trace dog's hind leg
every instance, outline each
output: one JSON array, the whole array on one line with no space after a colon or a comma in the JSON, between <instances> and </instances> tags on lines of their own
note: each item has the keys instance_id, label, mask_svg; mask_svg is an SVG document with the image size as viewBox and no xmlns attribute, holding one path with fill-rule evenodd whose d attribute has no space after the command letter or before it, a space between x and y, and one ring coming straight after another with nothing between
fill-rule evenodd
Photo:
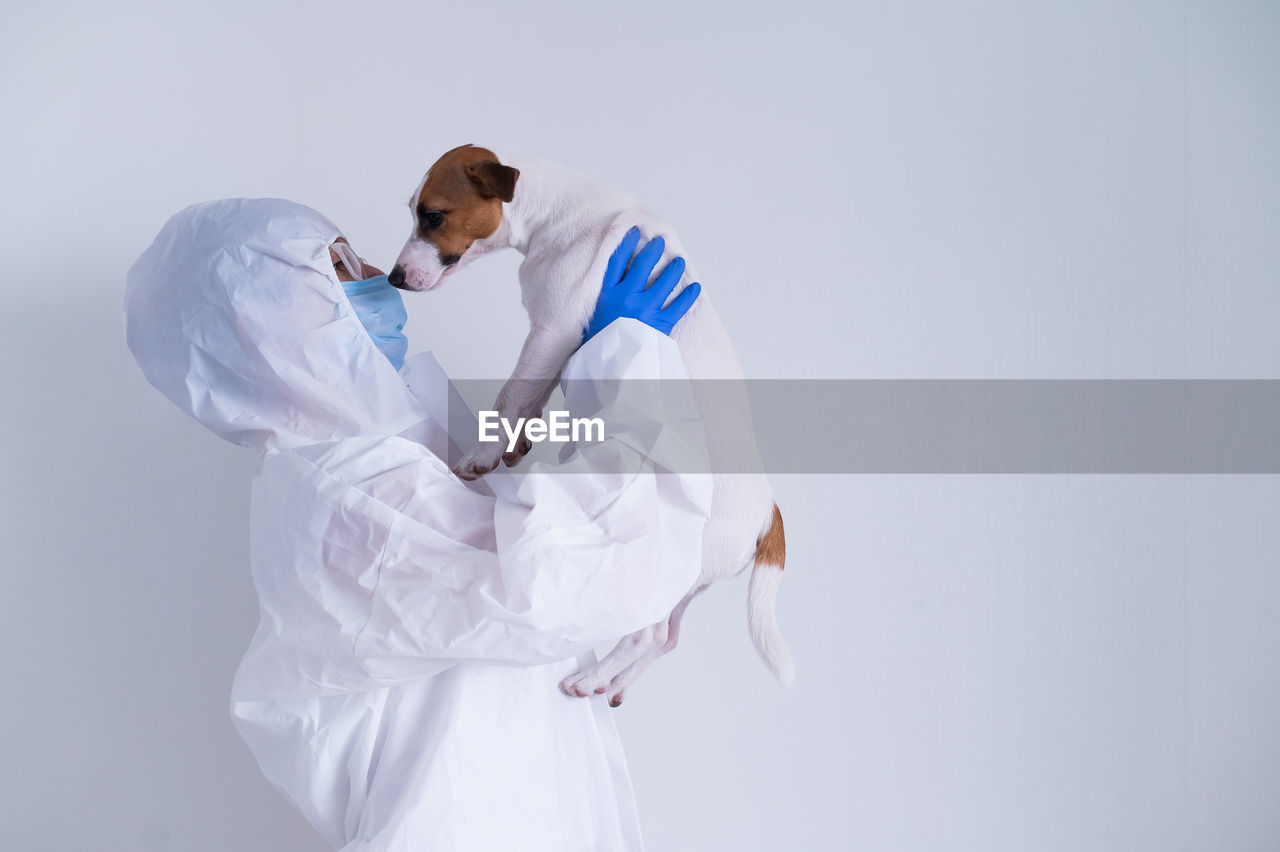
<instances>
[{"instance_id":1,"label":"dog's hind leg","mask_svg":"<svg viewBox=\"0 0 1280 852\"><path fill-rule=\"evenodd\" d=\"M622 700L622 690L656 659L674 648L677 643L681 619L689 603L706 586L700 586L684 597L664 620L644 628L621 639L611 651L594 665L562 681L559 688L568 695L581 697L608 693L611 706L618 706Z\"/></svg>"},{"instance_id":2,"label":"dog's hind leg","mask_svg":"<svg viewBox=\"0 0 1280 852\"><path fill-rule=\"evenodd\" d=\"M665 641L652 647L624 668L613 677L603 691L608 696L610 707L619 707L623 701L624 692L648 667L660 657L675 649L678 642L681 621L685 610L694 596L705 587L701 587L685 597L673 610L666 623L667 628Z\"/></svg>"}]
</instances>

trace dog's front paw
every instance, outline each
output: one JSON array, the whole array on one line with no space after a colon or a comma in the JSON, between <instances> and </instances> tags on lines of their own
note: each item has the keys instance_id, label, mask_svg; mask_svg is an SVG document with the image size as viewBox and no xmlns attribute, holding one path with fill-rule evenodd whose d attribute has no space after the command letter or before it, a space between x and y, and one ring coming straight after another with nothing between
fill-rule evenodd
<instances>
[{"instance_id":1,"label":"dog's front paw","mask_svg":"<svg viewBox=\"0 0 1280 852\"><path fill-rule=\"evenodd\" d=\"M485 444L475 448L467 453L452 470L461 479L468 481L476 480L495 469L503 457L500 445L496 444Z\"/></svg>"},{"instance_id":2,"label":"dog's front paw","mask_svg":"<svg viewBox=\"0 0 1280 852\"><path fill-rule=\"evenodd\" d=\"M508 467L513 467L519 463L532 449L532 443L530 439L522 435L518 440L514 449L508 452L503 453L501 457L502 462Z\"/></svg>"}]
</instances>

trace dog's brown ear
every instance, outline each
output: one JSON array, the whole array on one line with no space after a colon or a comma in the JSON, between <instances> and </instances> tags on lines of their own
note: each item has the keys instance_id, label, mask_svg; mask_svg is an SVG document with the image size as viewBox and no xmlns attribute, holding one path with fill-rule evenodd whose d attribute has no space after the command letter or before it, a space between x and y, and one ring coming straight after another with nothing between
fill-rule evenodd
<instances>
[{"instance_id":1,"label":"dog's brown ear","mask_svg":"<svg viewBox=\"0 0 1280 852\"><path fill-rule=\"evenodd\" d=\"M511 202L514 196L515 185L519 175L519 170L492 160L486 160L466 166L467 177L483 198L497 198L504 202Z\"/></svg>"}]
</instances>

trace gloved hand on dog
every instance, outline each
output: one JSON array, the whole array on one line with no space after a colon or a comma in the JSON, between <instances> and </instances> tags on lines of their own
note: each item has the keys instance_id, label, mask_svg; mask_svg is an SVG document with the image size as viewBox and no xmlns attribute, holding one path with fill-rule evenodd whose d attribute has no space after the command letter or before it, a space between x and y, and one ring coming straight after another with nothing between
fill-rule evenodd
<instances>
[{"instance_id":1,"label":"gloved hand on dog","mask_svg":"<svg viewBox=\"0 0 1280 852\"><path fill-rule=\"evenodd\" d=\"M606 267L602 288L593 314L583 335L584 343L615 320L621 318L633 318L669 335L676 324L692 306L701 292L700 283L693 282L680 292L664 310L663 305L678 284L685 270L685 259L677 257L670 261L650 287L646 285L665 248L665 241L661 236L653 238L636 254L636 248L642 238L638 228L631 228L611 255Z\"/></svg>"}]
</instances>

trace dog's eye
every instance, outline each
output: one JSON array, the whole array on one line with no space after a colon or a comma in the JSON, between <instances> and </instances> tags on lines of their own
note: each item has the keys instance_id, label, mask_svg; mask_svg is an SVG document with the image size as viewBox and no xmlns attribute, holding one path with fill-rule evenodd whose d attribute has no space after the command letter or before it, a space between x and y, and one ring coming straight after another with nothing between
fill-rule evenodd
<instances>
[{"instance_id":1,"label":"dog's eye","mask_svg":"<svg viewBox=\"0 0 1280 852\"><path fill-rule=\"evenodd\" d=\"M425 211L420 215L425 226L432 229L440 227L444 223L445 213L442 211L433 210L429 211Z\"/></svg>"}]
</instances>

